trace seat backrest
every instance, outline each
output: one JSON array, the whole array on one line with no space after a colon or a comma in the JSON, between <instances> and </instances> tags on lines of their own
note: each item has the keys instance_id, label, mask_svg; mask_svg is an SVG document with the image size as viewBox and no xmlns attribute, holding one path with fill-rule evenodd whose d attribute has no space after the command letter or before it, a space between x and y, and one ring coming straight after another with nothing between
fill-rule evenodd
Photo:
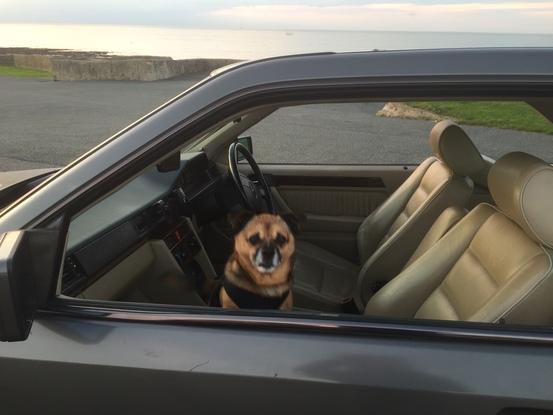
<instances>
[{"instance_id":1,"label":"seat backrest","mask_svg":"<svg viewBox=\"0 0 553 415\"><path fill-rule=\"evenodd\" d=\"M457 206L451 206L443 211L425 235L417 248L405 265L403 269L404 269L419 258L438 241L460 220L468 213L467 209Z\"/></svg>"},{"instance_id":2,"label":"seat backrest","mask_svg":"<svg viewBox=\"0 0 553 415\"><path fill-rule=\"evenodd\" d=\"M497 207L483 204L477 206L424 254L372 297L366 306L365 313L371 315L488 322L506 322L524 324L553 324L553 268L553 223L550 218L553 212L553 167L535 157L522 153L511 153L498 160L489 172L489 188Z\"/></svg>"},{"instance_id":3,"label":"seat backrest","mask_svg":"<svg viewBox=\"0 0 553 415\"><path fill-rule=\"evenodd\" d=\"M486 167L484 160L470 139L460 127L451 121L443 121L436 124L431 132L429 140L434 155L424 161L392 195L361 224L357 234L357 238L360 262L363 266L359 275L358 288L359 302L364 305L368 298L368 289L374 284L388 281L399 273L419 245L424 236L440 214L449 206L465 206L472 194L473 184L469 177Z\"/></svg>"}]
</instances>

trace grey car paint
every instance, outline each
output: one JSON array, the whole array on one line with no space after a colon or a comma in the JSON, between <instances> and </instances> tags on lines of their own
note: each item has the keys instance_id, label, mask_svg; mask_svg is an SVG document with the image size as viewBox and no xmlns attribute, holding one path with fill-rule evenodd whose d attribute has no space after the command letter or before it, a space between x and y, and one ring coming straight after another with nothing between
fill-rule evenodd
<instances>
[{"instance_id":1,"label":"grey car paint","mask_svg":"<svg viewBox=\"0 0 553 415\"><path fill-rule=\"evenodd\" d=\"M4 172L0 172L0 209L8 205L38 185L42 181L60 169L54 168L49 168L47 169L39 169Z\"/></svg>"},{"instance_id":2,"label":"grey car paint","mask_svg":"<svg viewBox=\"0 0 553 415\"><path fill-rule=\"evenodd\" d=\"M251 330L164 325L45 316L35 322L31 336L25 343L2 344L2 406L34 412L39 402L53 413L206 413L284 413L365 414L369 413L474 414L494 414L506 407L526 407L551 408L551 371L553 356L549 347L488 344L475 342L457 342L375 336L351 336L283 331L258 332ZM26 381L34 400L21 400L20 386Z\"/></svg>"},{"instance_id":3,"label":"grey car paint","mask_svg":"<svg viewBox=\"0 0 553 415\"><path fill-rule=\"evenodd\" d=\"M151 321L140 321L143 316L115 310L109 318L79 319L57 315L45 315L36 320L27 342L2 345L2 369L3 374L2 403L10 408L33 412L39 402L55 412L104 413L215 413L222 410L228 413L348 413L495 414L506 408L523 408L511 413L529 414L528 408L553 408L551 400L551 382L553 359L550 345L488 342L403 335L384 335L378 332L355 335L326 332L325 326L339 326L339 321L319 321L320 330L309 330L309 324L298 320L286 330L258 330L253 323L250 328L237 328L227 319L228 327L195 326L185 317L165 315L173 324L160 324L164 316L157 313L149 315ZM28 381L36 391L35 401L21 400L21 386Z\"/></svg>"},{"instance_id":4,"label":"grey car paint","mask_svg":"<svg viewBox=\"0 0 553 415\"><path fill-rule=\"evenodd\" d=\"M347 321L332 316L261 314L178 307L80 302L54 298L37 316L27 341L0 345L1 384L0 405L10 413L35 413L40 410L55 413L329 413L355 413L494 414L510 407L510 414L527 414L531 408L553 411L553 337L550 330L467 324L365 320L360 318ZM89 152L6 210L0 218L0 232L40 224L79 207L108 191L105 187L131 179L132 175L238 108L241 101L253 106L264 100L248 101L249 97L275 92L308 91L316 86L321 97L326 88L338 98L349 96L343 90L381 87L383 96L416 87L418 96L438 96L461 84L458 96L500 96L553 96L553 49L390 52L310 55L267 60L242 65L204 81Z\"/></svg>"}]
</instances>

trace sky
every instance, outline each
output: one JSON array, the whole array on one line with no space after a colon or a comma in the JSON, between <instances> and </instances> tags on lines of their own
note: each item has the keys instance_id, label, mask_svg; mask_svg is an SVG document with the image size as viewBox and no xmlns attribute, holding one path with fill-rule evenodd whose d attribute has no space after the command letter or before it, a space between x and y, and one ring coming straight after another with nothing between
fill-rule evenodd
<instances>
[{"instance_id":1,"label":"sky","mask_svg":"<svg viewBox=\"0 0 553 415\"><path fill-rule=\"evenodd\" d=\"M0 0L0 23L50 23L131 24L201 28L294 30L367 30L424 31L486 32L499 33L553 33L553 1L457 0L381 0L377 1L361 0L336 1L330 0L257 0L253 1L239 0L155 0L151 1L133 0Z\"/></svg>"}]
</instances>

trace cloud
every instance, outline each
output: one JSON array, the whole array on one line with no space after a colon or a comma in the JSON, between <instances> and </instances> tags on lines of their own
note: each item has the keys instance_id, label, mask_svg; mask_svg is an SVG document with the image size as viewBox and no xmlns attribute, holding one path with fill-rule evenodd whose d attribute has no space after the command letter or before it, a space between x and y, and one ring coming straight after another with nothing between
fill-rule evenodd
<instances>
[{"instance_id":1,"label":"cloud","mask_svg":"<svg viewBox=\"0 0 553 415\"><path fill-rule=\"evenodd\" d=\"M160 0L143 2L134 0L96 0L89 2L70 0L0 0L0 22L28 22L140 24L214 28L353 30L438 31L529 33L553 33L553 0L536 1L494 0L381 0L347 0L343 1L335 0Z\"/></svg>"},{"instance_id":2,"label":"cloud","mask_svg":"<svg viewBox=\"0 0 553 415\"><path fill-rule=\"evenodd\" d=\"M205 0L161 0L151 1L119 0L115 1L111 0L78 1L72 0L0 0L0 22L8 22L65 23L89 23L138 24L195 26L200 18L206 11L213 10L214 6Z\"/></svg>"},{"instance_id":3,"label":"cloud","mask_svg":"<svg viewBox=\"0 0 553 415\"><path fill-rule=\"evenodd\" d=\"M209 12L212 18L221 22L238 22L244 26L280 28L311 29L375 30L459 31L464 32L553 33L553 24L551 17L553 10L553 1L541 2L475 2L440 4L400 3L377 3L358 5L342 5L316 6L301 4L294 5L284 4L226 7Z\"/></svg>"}]
</instances>

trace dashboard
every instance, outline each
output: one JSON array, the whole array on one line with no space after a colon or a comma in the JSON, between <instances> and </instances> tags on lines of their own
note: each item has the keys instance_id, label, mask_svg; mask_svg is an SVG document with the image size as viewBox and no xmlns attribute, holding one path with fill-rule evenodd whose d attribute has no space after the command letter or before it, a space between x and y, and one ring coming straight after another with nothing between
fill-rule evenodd
<instances>
[{"instance_id":1,"label":"dashboard","mask_svg":"<svg viewBox=\"0 0 553 415\"><path fill-rule=\"evenodd\" d=\"M181 267L185 267L203 248L196 231L194 223L201 224L222 213L217 200L217 192L224 178L215 165L211 165L203 152L181 154L179 167L170 171L162 171L156 167L151 168L73 219L69 227L61 290L62 294L73 296L83 291L140 246L149 240L163 240L168 249Z\"/></svg>"}]
</instances>

